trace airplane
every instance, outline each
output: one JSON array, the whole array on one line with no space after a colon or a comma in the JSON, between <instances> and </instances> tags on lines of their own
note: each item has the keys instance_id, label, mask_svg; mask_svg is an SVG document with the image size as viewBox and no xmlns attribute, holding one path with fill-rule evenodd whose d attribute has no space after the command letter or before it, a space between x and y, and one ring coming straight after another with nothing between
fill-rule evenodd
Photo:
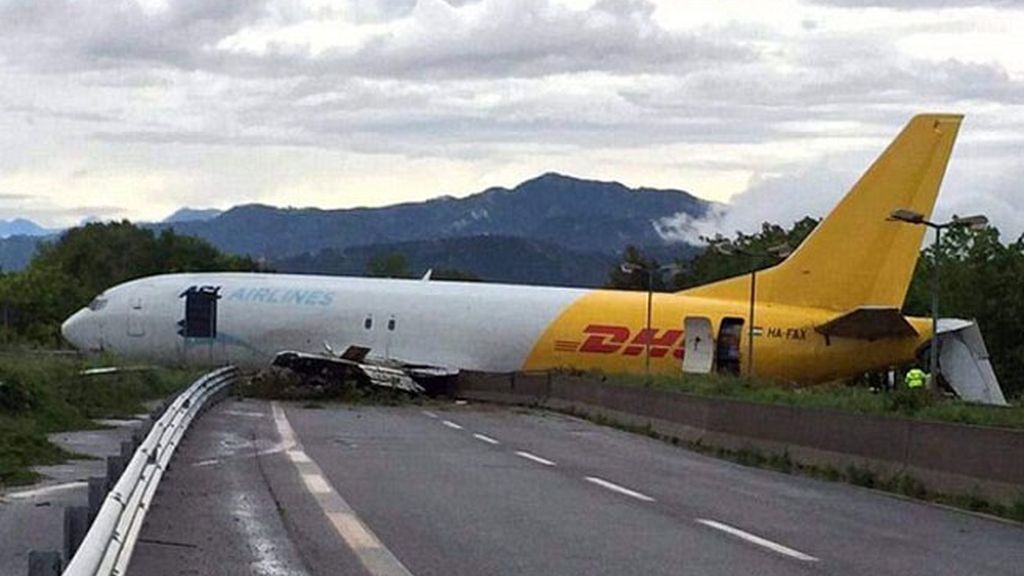
<instances>
[{"instance_id":1,"label":"airplane","mask_svg":"<svg viewBox=\"0 0 1024 576\"><path fill-rule=\"evenodd\" d=\"M128 360L174 365L264 367L271 363L304 372L344 373L351 370L375 383L414 391L467 370L499 373L564 369L621 373L669 374L727 372L800 383L832 381L914 362L933 341L931 320L904 316L901 311L922 242L925 228L891 220L892 211L909 210L927 217L932 211L963 116L947 114L925 114L914 116L841 201L792 254L775 266L758 272L754 290L745 275L678 292L653 294L648 322L646 292L439 281L365 278L252 273L194 273L159 275L126 282L106 290L62 324L63 337L84 352L109 350ZM976 324L946 318L938 325L942 374L961 397L979 403L1006 404Z\"/></svg>"}]
</instances>

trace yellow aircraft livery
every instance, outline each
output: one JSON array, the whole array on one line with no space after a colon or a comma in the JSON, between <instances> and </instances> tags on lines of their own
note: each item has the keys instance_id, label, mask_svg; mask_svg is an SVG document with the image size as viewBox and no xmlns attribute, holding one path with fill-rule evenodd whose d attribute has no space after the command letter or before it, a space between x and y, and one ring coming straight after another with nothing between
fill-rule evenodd
<instances>
[{"instance_id":1,"label":"yellow aircraft livery","mask_svg":"<svg viewBox=\"0 0 1024 576\"><path fill-rule=\"evenodd\" d=\"M567 368L611 372L730 372L801 382L825 381L911 361L932 336L930 322L900 314L922 241L924 227L889 220L890 213L899 208L928 216L932 211L962 116L930 114L914 117L849 192L794 253L777 266L757 272L754 292L750 274L673 294L654 294L647 326L647 293L491 284L263 274L215 273L164 275L140 279L110 288L63 324L64 336L82 350L111 350L128 359L179 364L262 366L268 363L315 370L333 367L356 370L375 382L415 389L417 381L473 370L498 372Z\"/></svg>"}]
</instances>

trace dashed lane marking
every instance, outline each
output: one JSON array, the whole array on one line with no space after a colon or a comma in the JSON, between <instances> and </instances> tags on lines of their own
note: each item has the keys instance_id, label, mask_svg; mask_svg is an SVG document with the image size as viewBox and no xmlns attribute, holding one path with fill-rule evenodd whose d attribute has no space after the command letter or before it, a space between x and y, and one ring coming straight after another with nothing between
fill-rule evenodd
<instances>
[{"instance_id":1,"label":"dashed lane marking","mask_svg":"<svg viewBox=\"0 0 1024 576\"><path fill-rule=\"evenodd\" d=\"M498 445L501 443L495 439L485 435L477 433L474 433L473 437L486 443L493 445Z\"/></svg>"},{"instance_id":2,"label":"dashed lane marking","mask_svg":"<svg viewBox=\"0 0 1024 576\"><path fill-rule=\"evenodd\" d=\"M234 410L224 410L223 414L235 416L257 418L262 418L266 416L266 413L261 412Z\"/></svg>"},{"instance_id":3,"label":"dashed lane marking","mask_svg":"<svg viewBox=\"0 0 1024 576\"><path fill-rule=\"evenodd\" d=\"M427 410L422 410L421 413L430 418L435 418L433 419L439 418L437 414L431 411Z\"/></svg>"},{"instance_id":4,"label":"dashed lane marking","mask_svg":"<svg viewBox=\"0 0 1024 576\"><path fill-rule=\"evenodd\" d=\"M585 480L594 484L615 492L621 494L646 502L655 502L654 498L601 478L592 476L586 476Z\"/></svg>"},{"instance_id":5,"label":"dashed lane marking","mask_svg":"<svg viewBox=\"0 0 1024 576\"><path fill-rule=\"evenodd\" d=\"M372 576L412 576L411 573L360 519L352 508L330 484L319 467L304 451L296 436L284 411L276 401L272 405L274 420L282 442L286 447L287 455L298 471L307 489L311 493L338 534Z\"/></svg>"},{"instance_id":6,"label":"dashed lane marking","mask_svg":"<svg viewBox=\"0 0 1024 576\"><path fill-rule=\"evenodd\" d=\"M557 464L552 461L530 453L523 451L516 451L515 454L521 457L546 466L554 466Z\"/></svg>"},{"instance_id":7,"label":"dashed lane marking","mask_svg":"<svg viewBox=\"0 0 1024 576\"><path fill-rule=\"evenodd\" d=\"M454 422L448 420L444 420L443 422L442 420L443 425L444 425L450 428L458 430L462 430L463 428L462 426Z\"/></svg>"},{"instance_id":8,"label":"dashed lane marking","mask_svg":"<svg viewBox=\"0 0 1024 576\"><path fill-rule=\"evenodd\" d=\"M815 557L742 530L738 528L719 522L713 520L698 518L696 522L709 527L729 534L751 543L770 550L782 555L806 562L816 562L820 560Z\"/></svg>"}]
</instances>

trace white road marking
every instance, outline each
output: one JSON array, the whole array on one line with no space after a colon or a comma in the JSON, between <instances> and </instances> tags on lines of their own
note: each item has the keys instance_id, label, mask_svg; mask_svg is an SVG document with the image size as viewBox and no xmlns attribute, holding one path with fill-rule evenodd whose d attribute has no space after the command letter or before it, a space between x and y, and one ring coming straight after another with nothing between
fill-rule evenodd
<instances>
[{"instance_id":1,"label":"white road marking","mask_svg":"<svg viewBox=\"0 0 1024 576\"><path fill-rule=\"evenodd\" d=\"M586 476L585 480L592 483L612 491L640 500L647 502L651 502L655 501L654 498L598 477Z\"/></svg>"},{"instance_id":2,"label":"white road marking","mask_svg":"<svg viewBox=\"0 0 1024 576\"><path fill-rule=\"evenodd\" d=\"M477 439L489 444L496 445L501 444L498 440L482 434L476 433L472 435Z\"/></svg>"},{"instance_id":3,"label":"white road marking","mask_svg":"<svg viewBox=\"0 0 1024 576\"><path fill-rule=\"evenodd\" d=\"M3 496L6 498L18 500L19 499L29 499L39 496L43 496L64 491L88 486L87 482L76 481L68 483L44 487L40 488L9 493Z\"/></svg>"},{"instance_id":4,"label":"white road marking","mask_svg":"<svg viewBox=\"0 0 1024 576\"><path fill-rule=\"evenodd\" d=\"M307 488L314 497L338 534L354 553L369 573L375 576L412 576L411 573L358 517L353 509L329 483L318 465L306 455L298 441L284 411L276 401L272 405L275 423L283 444L288 446L287 454L299 472Z\"/></svg>"},{"instance_id":5,"label":"white road marking","mask_svg":"<svg viewBox=\"0 0 1024 576\"><path fill-rule=\"evenodd\" d=\"M422 413L427 416L434 419L439 418L437 414L431 411L426 410L422 410Z\"/></svg>"},{"instance_id":6,"label":"white road marking","mask_svg":"<svg viewBox=\"0 0 1024 576\"><path fill-rule=\"evenodd\" d=\"M194 463L192 467L203 467L218 464L220 460L216 459L207 459L209 460L204 460Z\"/></svg>"},{"instance_id":7,"label":"white road marking","mask_svg":"<svg viewBox=\"0 0 1024 576\"><path fill-rule=\"evenodd\" d=\"M820 560L815 557L766 539L714 520L697 518L696 522L714 529L722 531L754 544L768 549L780 554L799 560L807 562L816 562Z\"/></svg>"},{"instance_id":8,"label":"white road marking","mask_svg":"<svg viewBox=\"0 0 1024 576\"><path fill-rule=\"evenodd\" d=\"M521 457L544 465L549 466L554 466L557 464L554 462L546 459L524 451L516 451L515 454Z\"/></svg>"},{"instance_id":9,"label":"white road marking","mask_svg":"<svg viewBox=\"0 0 1024 576\"><path fill-rule=\"evenodd\" d=\"M265 413L259 412L246 411L232 410L224 410L223 413L229 415L246 417L261 418L265 416Z\"/></svg>"},{"instance_id":10,"label":"white road marking","mask_svg":"<svg viewBox=\"0 0 1024 576\"><path fill-rule=\"evenodd\" d=\"M302 477L304 482L310 491L315 494L330 494L333 490L324 477L318 474L303 474Z\"/></svg>"},{"instance_id":11,"label":"white road marking","mask_svg":"<svg viewBox=\"0 0 1024 576\"><path fill-rule=\"evenodd\" d=\"M444 425L450 428L458 430L462 430L463 428L462 426L454 422L448 420L444 420L443 422L442 420L443 425Z\"/></svg>"}]
</instances>

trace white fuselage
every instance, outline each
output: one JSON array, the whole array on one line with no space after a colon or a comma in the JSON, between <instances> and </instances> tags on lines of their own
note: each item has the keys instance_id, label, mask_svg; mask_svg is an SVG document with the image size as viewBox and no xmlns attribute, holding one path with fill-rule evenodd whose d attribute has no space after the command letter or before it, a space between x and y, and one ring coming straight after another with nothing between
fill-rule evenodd
<instances>
[{"instance_id":1,"label":"white fuselage","mask_svg":"<svg viewBox=\"0 0 1024 576\"><path fill-rule=\"evenodd\" d=\"M578 289L453 282L238 273L198 273L156 276L126 283L109 289L69 319L62 328L66 338L82 350L110 350L128 359L166 364L266 366L280 350L324 352L325 344L340 352L353 345L370 348L372 356L437 366L499 372L519 369L544 329L572 302L590 291ZM187 291L208 287L217 291L215 336L198 338L180 334L185 319Z\"/></svg>"}]
</instances>

